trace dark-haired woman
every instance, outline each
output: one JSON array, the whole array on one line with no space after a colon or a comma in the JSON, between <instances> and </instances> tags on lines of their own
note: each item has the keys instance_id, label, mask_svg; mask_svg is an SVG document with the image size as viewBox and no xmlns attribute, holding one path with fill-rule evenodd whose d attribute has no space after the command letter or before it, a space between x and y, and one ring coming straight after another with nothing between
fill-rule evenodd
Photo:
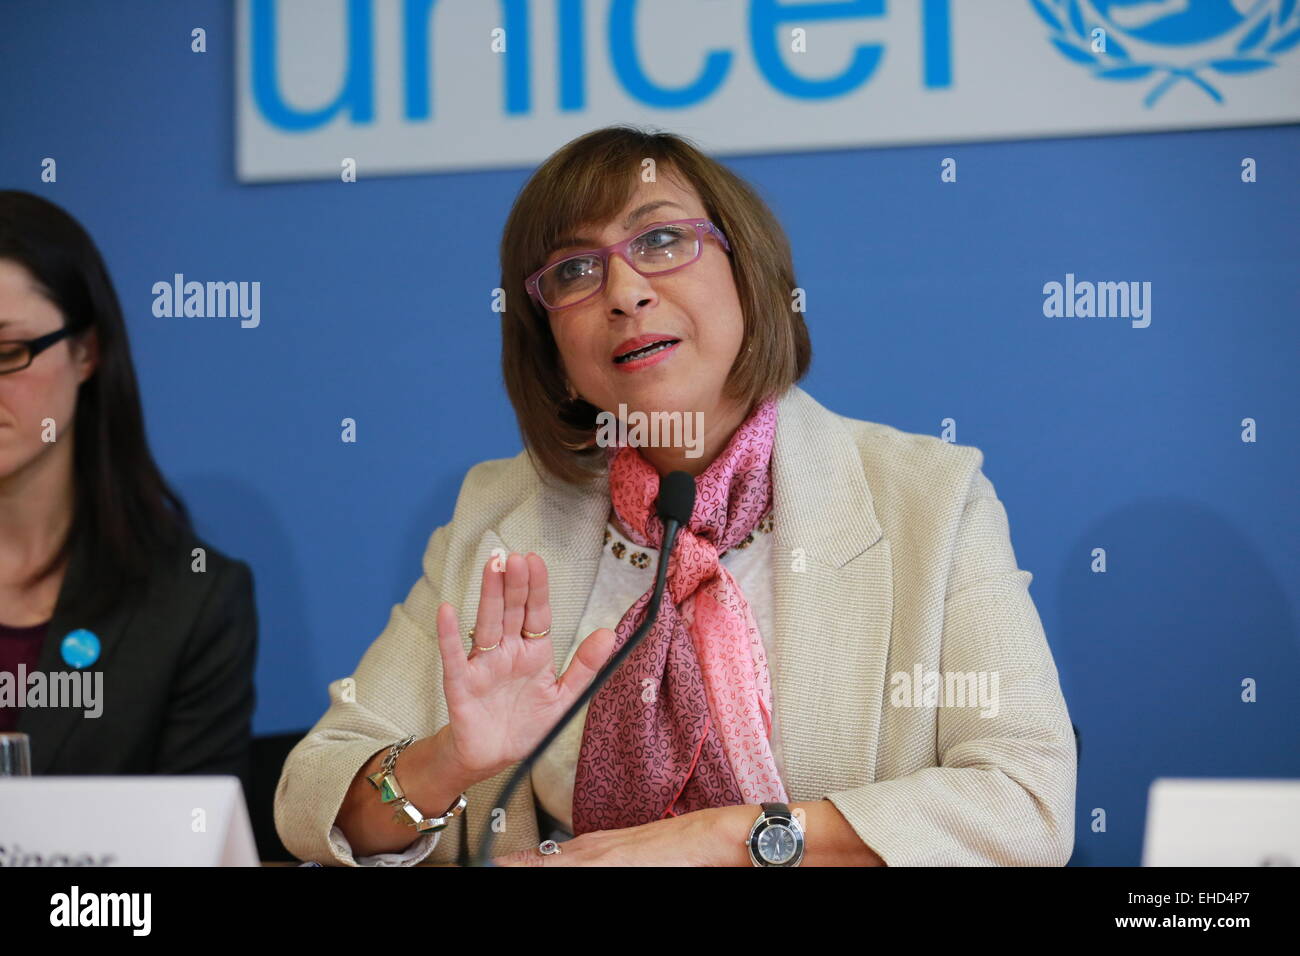
<instances>
[{"instance_id":1,"label":"dark-haired woman","mask_svg":"<svg viewBox=\"0 0 1300 956\"><path fill-rule=\"evenodd\" d=\"M86 230L61 208L29 193L0 190L0 731L21 731L30 737L33 774L234 774L247 786L256 642L256 619L250 569L196 539L185 506L163 479L149 451L122 311L102 259Z\"/></svg>"}]
</instances>

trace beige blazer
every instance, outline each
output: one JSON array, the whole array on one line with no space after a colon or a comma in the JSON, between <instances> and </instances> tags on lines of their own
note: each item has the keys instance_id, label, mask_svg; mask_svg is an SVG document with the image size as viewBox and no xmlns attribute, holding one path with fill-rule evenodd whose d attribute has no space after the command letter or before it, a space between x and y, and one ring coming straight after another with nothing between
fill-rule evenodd
<instances>
[{"instance_id":1,"label":"beige blazer","mask_svg":"<svg viewBox=\"0 0 1300 956\"><path fill-rule=\"evenodd\" d=\"M1073 850L1076 744L1053 659L1028 588L1033 575L1017 568L1004 509L982 469L982 451L830 412L796 385L780 398L773 456L775 658L770 669L791 801L829 799L864 841L890 865L1065 865ZM408 734L431 735L448 722L435 624L440 601L455 602L465 632L476 617L481 570L495 548L540 554L548 565L557 674L575 635L595 580L611 503L605 477L587 491L542 481L524 452L477 464L466 474L450 524L435 529L423 559L423 573L362 658L351 680L331 683L329 709L287 758L277 792L274 817L283 842L298 858L356 865L327 838L350 782L372 755ZM502 854L540 842L534 797L526 778L510 802L492 852ZM477 848L511 768L470 788L466 812L471 845ZM454 862L461 837L460 821L445 829L429 860Z\"/></svg>"}]
</instances>

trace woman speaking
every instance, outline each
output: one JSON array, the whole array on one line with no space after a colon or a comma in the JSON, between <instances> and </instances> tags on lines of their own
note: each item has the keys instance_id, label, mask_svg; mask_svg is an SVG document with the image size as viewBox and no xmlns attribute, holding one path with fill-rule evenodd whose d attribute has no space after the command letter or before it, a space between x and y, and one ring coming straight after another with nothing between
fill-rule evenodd
<instances>
[{"instance_id":1,"label":"woman speaking","mask_svg":"<svg viewBox=\"0 0 1300 956\"><path fill-rule=\"evenodd\" d=\"M473 849L491 828L499 863L533 865L1063 865L1072 853L1076 749L1054 662L1010 541L1006 514L982 468L981 451L830 412L797 386L811 358L787 238L752 188L682 138L619 126L590 132L560 149L535 172L517 198L502 236L503 374L526 450L469 469L450 523L433 531L419 578L350 677L330 684L330 708L288 757L276 792L276 823L286 847L301 858L356 866L456 860L466 829ZM493 806L505 782L645 618L665 528L655 512L660 478L678 469L695 477L695 508L674 545L664 598L652 629L544 754L504 807ZM698 441L609 440L611 415L624 436L644 436L638 421L699 421Z\"/></svg>"}]
</instances>

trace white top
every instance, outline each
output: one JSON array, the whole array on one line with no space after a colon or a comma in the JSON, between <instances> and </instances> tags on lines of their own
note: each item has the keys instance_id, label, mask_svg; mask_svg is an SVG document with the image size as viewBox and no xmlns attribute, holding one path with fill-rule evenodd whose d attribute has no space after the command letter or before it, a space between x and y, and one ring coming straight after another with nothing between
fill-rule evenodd
<instances>
[{"instance_id":1,"label":"white top","mask_svg":"<svg viewBox=\"0 0 1300 956\"><path fill-rule=\"evenodd\" d=\"M606 528L605 542L589 601L560 674L568 667L581 641L601 626L615 630L624 613L653 585L659 551L631 543L611 521ZM766 650L771 680L776 682L771 568L773 519L770 511L749 537L721 556L719 560L735 578L751 608ZM535 762L530 777L535 796L542 808L563 826L553 834L557 840L572 837L572 801L578 758L588 706L584 706L547 750ZM441 832L421 836L402 852L354 857L362 866L408 866L421 861L435 848ZM772 747L778 774L785 780L779 729L779 716L772 712ZM334 826L329 834L340 850L351 850L341 829Z\"/></svg>"}]
</instances>

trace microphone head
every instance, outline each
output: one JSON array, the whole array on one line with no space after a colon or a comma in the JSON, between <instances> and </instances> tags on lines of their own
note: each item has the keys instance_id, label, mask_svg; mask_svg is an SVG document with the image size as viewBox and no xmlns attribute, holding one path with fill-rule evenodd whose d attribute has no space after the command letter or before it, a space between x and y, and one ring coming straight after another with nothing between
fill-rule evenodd
<instances>
[{"instance_id":1,"label":"microphone head","mask_svg":"<svg viewBox=\"0 0 1300 956\"><path fill-rule=\"evenodd\" d=\"M696 492L695 479L688 473L677 469L662 478L657 504L657 515L665 522L670 519L676 520L680 527L689 526L694 504Z\"/></svg>"}]
</instances>

